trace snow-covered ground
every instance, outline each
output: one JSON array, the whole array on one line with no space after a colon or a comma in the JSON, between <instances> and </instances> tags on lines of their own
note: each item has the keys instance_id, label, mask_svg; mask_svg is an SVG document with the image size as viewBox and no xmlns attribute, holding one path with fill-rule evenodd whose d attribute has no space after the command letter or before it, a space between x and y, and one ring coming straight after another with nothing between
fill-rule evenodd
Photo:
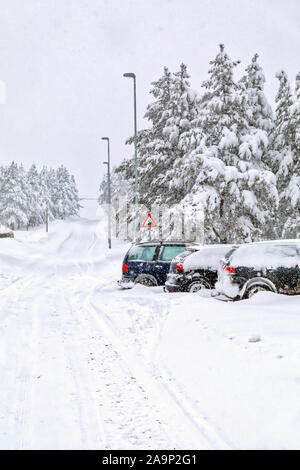
<instances>
[{"instance_id":1,"label":"snow-covered ground","mask_svg":"<svg viewBox=\"0 0 300 470\"><path fill-rule=\"evenodd\" d=\"M96 216L72 221L51 223L48 236L42 228L29 232L17 232L14 239L2 239L0 245L0 449L157 449L300 448L300 297L288 297L267 293L259 293L250 300L228 303L194 294L164 294L162 289L138 286L131 290L120 290L117 286L123 256L128 246L125 242L114 241L112 251L107 250L104 220Z\"/></svg>"}]
</instances>

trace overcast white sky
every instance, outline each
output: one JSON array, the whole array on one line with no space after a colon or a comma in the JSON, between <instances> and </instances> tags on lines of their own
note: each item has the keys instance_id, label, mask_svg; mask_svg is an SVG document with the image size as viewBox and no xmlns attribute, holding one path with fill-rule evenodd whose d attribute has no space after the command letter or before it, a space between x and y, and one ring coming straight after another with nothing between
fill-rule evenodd
<instances>
[{"instance_id":1,"label":"overcast white sky","mask_svg":"<svg viewBox=\"0 0 300 470\"><path fill-rule=\"evenodd\" d=\"M82 196L97 197L100 180L106 168L102 163L106 157L106 145L99 137L106 135L111 138L111 157L113 163L118 163L126 155L131 154L131 148L124 144L126 138L133 133L133 109L132 81L122 77L124 72L135 72L137 76L138 128L144 127L143 117L147 103L151 100L149 93L150 83L161 75L163 66L167 66L175 72L181 62L187 63L193 88L199 91L201 82L207 78L208 62L216 56L219 42L223 42L230 57L242 61L237 73L241 74L255 52L259 53L267 80L266 93L272 105L277 88L276 71L284 68L293 82L299 69L300 32L300 0L0 0L0 79L6 82L8 102L0 107L0 141L1 163L22 162L27 168L33 161L39 166L44 164L51 166L66 165L75 176Z\"/></svg>"}]
</instances>

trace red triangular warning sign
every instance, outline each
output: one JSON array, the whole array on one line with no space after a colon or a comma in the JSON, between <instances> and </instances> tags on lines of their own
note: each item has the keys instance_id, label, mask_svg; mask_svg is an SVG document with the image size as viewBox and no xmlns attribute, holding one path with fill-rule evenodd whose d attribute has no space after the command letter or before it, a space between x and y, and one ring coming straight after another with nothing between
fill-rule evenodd
<instances>
[{"instance_id":1,"label":"red triangular warning sign","mask_svg":"<svg viewBox=\"0 0 300 470\"><path fill-rule=\"evenodd\" d=\"M143 223L142 228L156 228L157 226L156 222L155 222L150 213L148 213Z\"/></svg>"}]
</instances>

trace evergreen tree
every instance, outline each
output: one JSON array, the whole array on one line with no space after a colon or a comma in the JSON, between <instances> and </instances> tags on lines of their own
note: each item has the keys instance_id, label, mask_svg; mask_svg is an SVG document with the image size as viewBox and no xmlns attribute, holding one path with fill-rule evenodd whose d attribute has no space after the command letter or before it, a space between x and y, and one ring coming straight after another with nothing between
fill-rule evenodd
<instances>
[{"instance_id":1,"label":"evergreen tree","mask_svg":"<svg viewBox=\"0 0 300 470\"><path fill-rule=\"evenodd\" d=\"M38 200L39 198L40 210L40 218L39 223L45 223L48 212L48 220L54 220L56 217L55 192L56 177L55 170L49 169L45 166L44 166L41 171L39 176L40 186Z\"/></svg>"},{"instance_id":2,"label":"evergreen tree","mask_svg":"<svg viewBox=\"0 0 300 470\"><path fill-rule=\"evenodd\" d=\"M265 96L264 91L265 77L262 68L258 62L258 54L255 54L250 65L246 69L246 74L240 81L240 85L247 95L245 102L247 107L246 112L249 124L252 127L261 129L267 131L267 132L272 130L274 126L272 109Z\"/></svg>"},{"instance_id":3,"label":"evergreen tree","mask_svg":"<svg viewBox=\"0 0 300 470\"><path fill-rule=\"evenodd\" d=\"M209 79L202 84L205 90L202 100L199 119L197 124L204 136L199 147L189 157L189 166L193 164L197 167L198 175L191 193L186 196L185 201L197 208L197 204L201 201L205 211L206 236L208 240L215 240L223 243L257 239L263 235L265 225L269 223L276 200L277 194L274 175L270 172L260 168L258 161L253 159L253 151L245 152L245 140L251 133L251 127L246 111L245 101L247 98L240 91L239 85L234 82L233 74L238 62L231 61L224 49L224 45L220 45L220 51L214 60L210 62Z\"/></svg>"},{"instance_id":4,"label":"evergreen tree","mask_svg":"<svg viewBox=\"0 0 300 470\"><path fill-rule=\"evenodd\" d=\"M29 221L28 212L30 187L27 184L25 173L23 166L18 166L14 161L7 167L3 168L1 182L1 187L0 191L1 195L0 202L1 223L5 224L13 230L18 229L23 226L27 226Z\"/></svg>"},{"instance_id":5,"label":"evergreen tree","mask_svg":"<svg viewBox=\"0 0 300 470\"><path fill-rule=\"evenodd\" d=\"M240 155L244 158L256 162L259 167L265 166L266 168L270 167L269 156L269 148L271 135L274 125L273 112L264 94L264 90L265 78L261 67L258 62L258 54L255 54L250 65L246 69L246 75L240 81L241 94L245 109L245 115L247 119L249 127L249 132L242 137L242 144L240 148Z\"/></svg>"},{"instance_id":6,"label":"evergreen tree","mask_svg":"<svg viewBox=\"0 0 300 470\"><path fill-rule=\"evenodd\" d=\"M299 156L300 144L300 72L299 72L296 77L295 91L294 94L293 99L293 103L290 109L291 119L291 124L293 136L293 141L292 141L295 149Z\"/></svg>"},{"instance_id":7,"label":"evergreen tree","mask_svg":"<svg viewBox=\"0 0 300 470\"><path fill-rule=\"evenodd\" d=\"M296 100L294 103L290 84L286 73L282 71L277 74L279 82L279 89L276 98L276 117L275 122L276 126L274 134L273 152L277 173L277 185L279 193L278 230L279 236L286 238L292 238L298 236L299 232L300 202L300 172L299 153L300 149L298 136L299 134L299 104ZM296 89L296 93L299 93L299 89Z\"/></svg>"},{"instance_id":8,"label":"evergreen tree","mask_svg":"<svg viewBox=\"0 0 300 470\"><path fill-rule=\"evenodd\" d=\"M299 161L300 149L300 71L296 77L295 89L292 98L292 104L290 108L290 121L292 137L292 141L291 143L293 151L298 157L297 161Z\"/></svg>"},{"instance_id":9,"label":"evergreen tree","mask_svg":"<svg viewBox=\"0 0 300 470\"><path fill-rule=\"evenodd\" d=\"M156 184L154 184L161 171L163 171L164 158L171 152L171 145L163 131L166 125L168 117L166 113L167 104L170 99L170 92L172 79L172 75L165 66L163 76L153 83L150 92L156 100L148 106L144 117L149 121L149 128L139 131L137 137L137 144L139 164L139 184L140 202L149 205L157 196ZM135 178L134 171L134 158L124 160L115 172L116 178L127 182L129 190L127 196L132 203L134 199L134 182ZM134 144L134 138L132 137L125 143L130 144ZM151 195L150 187L154 193Z\"/></svg>"},{"instance_id":10,"label":"evergreen tree","mask_svg":"<svg viewBox=\"0 0 300 470\"><path fill-rule=\"evenodd\" d=\"M292 95L286 74L282 72L278 75L280 85L276 100L276 118L274 122L272 110L264 94L265 78L256 53L242 78L237 84L234 79L234 71L239 62L231 61L224 49L220 44L220 50L215 59L210 62L209 77L202 85L203 92L200 99L191 89L185 64L173 75L166 67L161 78L152 84L151 93L155 99L147 108L145 116L149 124L148 128L139 132L137 140L138 149L140 202L149 207L152 203L178 204L193 217L204 208L206 241L229 242L239 242L270 238L278 235L288 237L299 236L299 192L300 184L299 161L300 134L299 115L300 73L297 77L295 96ZM114 200L122 192L127 194L130 202L134 202L134 158L124 160L112 173L112 192ZM102 182L99 200L105 201L106 183ZM132 137L127 143L133 143ZM276 215L279 199L280 205Z\"/></svg>"},{"instance_id":11,"label":"evergreen tree","mask_svg":"<svg viewBox=\"0 0 300 470\"><path fill-rule=\"evenodd\" d=\"M191 89L186 65L181 63L180 70L173 75L173 82L171 87L170 100L168 104L168 119L163 132L171 144L171 152L164 162L164 170L160 176L161 186L160 192L161 196L161 202L173 204L181 202L187 192L187 188L183 186L181 178L183 166L185 165L185 156L190 149L190 140L185 138L190 131L191 133L192 123L197 119L198 113L198 104L199 100L197 94Z\"/></svg>"},{"instance_id":12,"label":"evergreen tree","mask_svg":"<svg viewBox=\"0 0 300 470\"><path fill-rule=\"evenodd\" d=\"M183 196L178 193L176 186L176 169L180 167L185 150L179 144L181 135L189 129L190 123L197 113L196 94L191 90L186 65L182 63L179 71L172 75L166 67L161 78L152 84L152 88L150 92L156 100L148 106L145 117L149 122L150 127L139 132L137 140L139 160L139 182L141 198L141 202L148 206L152 203L180 200ZM125 179L134 182L134 163L132 159L124 162L117 171L123 174ZM127 143L133 143L132 137Z\"/></svg>"},{"instance_id":13,"label":"evergreen tree","mask_svg":"<svg viewBox=\"0 0 300 470\"><path fill-rule=\"evenodd\" d=\"M29 187L28 210L27 214L28 218L28 226L35 226L39 224L41 220L41 214L40 191L41 187L40 182L40 177L39 173L35 164L33 164L29 169L27 173L27 182Z\"/></svg>"},{"instance_id":14,"label":"evergreen tree","mask_svg":"<svg viewBox=\"0 0 300 470\"><path fill-rule=\"evenodd\" d=\"M70 175L67 169L62 166L57 170L43 168L39 174L35 164L32 165L26 173L22 165L18 166L14 161L8 167L0 167L0 223L8 226L13 230L45 223L47 211L49 220L57 218L65 218L73 215L77 215L80 207L78 193L74 177Z\"/></svg>"},{"instance_id":15,"label":"evergreen tree","mask_svg":"<svg viewBox=\"0 0 300 470\"><path fill-rule=\"evenodd\" d=\"M79 209L79 200L78 193L75 182L74 177L70 175L67 169L62 165L56 170L56 177L55 182L53 179L53 187L51 187L51 195L52 202L55 206L55 217L59 219L65 219L70 216L78 215Z\"/></svg>"},{"instance_id":16,"label":"evergreen tree","mask_svg":"<svg viewBox=\"0 0 300 470\"><path fill-rule=\"evenodd\" d=\"M76 183L74 175L70 175L69 195L70 195L69 215L72 216L78 216L81 207L79 203L79 194Z\"/></svg>"},{"instance_id":17,"label":"evergreen tree","mask_svg":"<svg viewBox=\"0 0 300 470\"><path fill-rule=\"evenodd\" d=\"M128 196L132 189L129 183L123 177L122 172L118 171L120 167L114 168L111 172L111 200L116 210L118 207L118 198ZM107 204L108 200L107 173L101 182L99 190L100 192L98 200L98 204ZM133 181L132 184L134 186Z\"/></svg>"}]
</instances>

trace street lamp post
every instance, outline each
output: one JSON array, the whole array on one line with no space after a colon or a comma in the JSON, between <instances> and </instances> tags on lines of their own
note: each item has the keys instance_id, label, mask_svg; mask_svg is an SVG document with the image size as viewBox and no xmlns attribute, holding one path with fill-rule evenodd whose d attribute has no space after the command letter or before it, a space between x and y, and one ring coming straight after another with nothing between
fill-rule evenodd
<instances>
[{"instance_id":1,"label":"street lamp post","mask_svg":"<svg viewBox=\"0 0 300 470\"><path fill-rule=\"evenodd\" d=\"M138 239L139 225L139 213L138 208L139 200L139 196L138 173L138 168L137 145L137 123L136 100L136 77L134 73L124 73L123 76L127 78L133 78L134 88L134 135L135 163L135 198L136 220L136 239Z\"/></svg>"},{"instance_id":2,"label":"street lamp post","mask_svg":"<svg viewBox=\"0 0 300 470\"><path fill-rule=\"evenodd\" d=\"M106 140L108 145L108 161L103 163L107 165L107 173L108 193L108 245L110 250L111 248L111 188L110 169L110 141L108 137L102 137L102 140Z\"/></svg>"}]
</instances>

